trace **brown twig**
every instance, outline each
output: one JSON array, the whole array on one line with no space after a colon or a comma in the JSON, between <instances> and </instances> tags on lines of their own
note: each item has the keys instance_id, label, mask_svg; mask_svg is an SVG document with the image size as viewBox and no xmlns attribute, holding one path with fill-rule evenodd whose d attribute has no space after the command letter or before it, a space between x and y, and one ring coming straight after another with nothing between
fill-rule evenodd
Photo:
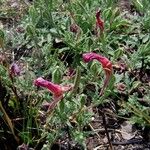
<instances>
[{"instance_id":1,"label":"brown twig","mask_svg":"<svg viewBox=\"0 0 150 150\"><path fill-rule=\"evenodd\" d=\"M105 112L104 114L103 110L98 109L99 115L103 116L102 117L103 122L106 135L108 140L108 145L109 143L110 150L113 150L113 148L110 138L109 134L106 123Z\"/></svg>"}]
</instances>

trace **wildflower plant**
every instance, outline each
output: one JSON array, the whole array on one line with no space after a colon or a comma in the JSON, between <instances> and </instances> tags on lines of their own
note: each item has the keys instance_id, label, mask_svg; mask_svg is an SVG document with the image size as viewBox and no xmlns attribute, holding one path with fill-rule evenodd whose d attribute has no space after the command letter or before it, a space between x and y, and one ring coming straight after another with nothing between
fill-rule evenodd
<instances>
[{"instance_id":1,"label":"wildflower plant","mask_svg":"<svg viewBox=\"0 0 150 150\"><path fill-rule=\"evenodd\" d=\"M149 125L149 79L149 48L150 44L149 25L149 1L131 1L133 9L129 12L124 12L119 6L117 0L101 1L84 0L80 1L69 1L37 0L27 6L28 13L18 22L13 24L11 32L4 31L0 30L0 131L2 134L2 141L2 147L7 147L3 139L12 139L12 143L17 143L15 147L10 148L15 149L20 148L49 149L56 144L68 146L71 149L76 149L79 145L79 149L93 149L96 147L89 148L88 139L95 137L100 141L101 136L96 131L97 126L92 126L98 117L98 122L102 122L99 110L103 111L103 119L106 111L110 109L111 115L115 116L117 121L117 112L124 117L128 116L131 121L140 125L141 121L143 126ZM13 20L5 13L7 19ZM100 74L104 70L104 77ZM100 84L103 84L100 91ZM21 24L21 28L19 28L18 24ZM4 30L8 30L4 25ZM97 34L94 33L96 28ZM104 104L101 100L105 100ZM107 107L105 110L105 103Z\"/></svg>"}]
</instances>

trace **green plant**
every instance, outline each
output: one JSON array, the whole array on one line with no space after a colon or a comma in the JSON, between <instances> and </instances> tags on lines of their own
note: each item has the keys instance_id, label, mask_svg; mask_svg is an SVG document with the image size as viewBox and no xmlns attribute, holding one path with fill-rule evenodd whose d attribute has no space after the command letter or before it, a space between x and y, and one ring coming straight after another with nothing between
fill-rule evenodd
<instances>
[{"instance_id":1,"label":"green plant","mask_svg":"<svg viewBox=\"0 0 150 150\"><path fill-rule=\"evenodd\" d=\"M87 148L87 139L92 135L96 135L96 139L100 137L94 130L90 124L95 116L103 123L110 147L112 147L106 125L107 109L113 112L110 116L118 113L120 117L130 120L135 124L137 123L144 127L149 125L150 121L149 114L149 93L148 88L149 76L150 52L149 48L150 44L149 39L149 0L142 1L138 0L131 2L132 7L132 11L122 12L119 7L117 0L101 0L99 1L85 0L68 1L38 0L28 6L26 14L22 14L23 16L21 20L14 25L16 26L7 29L4 24L4 29L0 31L0 91L3 91L0 95L0 133L2 130L2 139L7 139L8 135L15 141L20 142L14 149L22 142L28 147L32 147L36 149L48 149L58 143L67 143L68 147L75 145L85 149ZM8 11L1 15L7 18L12 13ZM82 59L82 54L84 60L89 63L85 64ZM146 101L142 104L141 99Z\"/></svg>"}]
</instances>

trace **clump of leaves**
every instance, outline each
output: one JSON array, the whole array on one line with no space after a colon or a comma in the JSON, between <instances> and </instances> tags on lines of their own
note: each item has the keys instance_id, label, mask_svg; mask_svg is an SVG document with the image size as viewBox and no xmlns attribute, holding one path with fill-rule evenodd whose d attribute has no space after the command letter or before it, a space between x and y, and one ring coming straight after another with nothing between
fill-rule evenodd
<instances>
[{"instance_id":1,"label":"clump of leaves","mask_svg":"<svg viewBox=\"0 0 150 150\"><path fill-rule=\"evenodd\" d=\"M37 0L30 5L27 13L21 22L21 26L23 30L17 31L17 34L12 34L9 42L8 33L0 30L0 49L2 49L4 58L0 56L0 74L0 86L4 88L0 113L6 131L10 130L15 138L23 141L22 147L35 147L35 149L40 146L41 149L48 148L58 141L58 139L64 141L64 138L75 144L79 144L86 148L86 138L90 136L89 132L84 131L84 127L89 124L94 113L93 108L99 106L105 107L104 103L109 104L110 102L115 104L121 101L123 105L117 104L124 113L123 115L131 116L129 119L144 126L149 125L149 108L140 103L138 97L149 96L148 92L140 91L142 86L147 86L146 82L141 82L144 80L148 81L148 73L145 72L149 69L149 34L146 32L149 31L149 11L144 12L144 9L149 10L149 1L132 1L133 9L136 15L123 13L119 9L116 1L94 1L90 0L74 1L65 1L41 0ZM11 58L11 63L6 59L5 50L10 48L11 46L15 47L15 56ZM102 85L101 91L99 96L99 86ZM75 85L71 88L64 85ZM11 124L13 119L18 123ZM48 112L43 107L53 111ZM105 78L103 83L103 69ZM43 88L47 88L50 92L48 92ZM0 129L4 128L0 123ZM82 60L89 63L86 65ZM20 66L23 61L23 67ZM7 60L5 64L3 60ZM102 63L102 67L98 63ZM33 87L33 79L35 81ZM100 32L97 36L97 31ZM21 123L21 126L16 126ZM12 43L9 45L10 40Z\"/></svg>"}]
</instances>

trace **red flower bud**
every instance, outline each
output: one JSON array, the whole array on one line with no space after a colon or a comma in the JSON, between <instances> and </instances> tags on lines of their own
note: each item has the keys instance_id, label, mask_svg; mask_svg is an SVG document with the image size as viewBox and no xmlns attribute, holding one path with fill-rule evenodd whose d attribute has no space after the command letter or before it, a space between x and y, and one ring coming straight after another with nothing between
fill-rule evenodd
<instances>
[{"instance_id":1,"label":"red flower bud","mask_svg":"<svg viewBox=\"0 0 150 150\"><path fill-rule=\"evenodd\" d=\"M96 28L100 28L100 29L103 33L104 29L104 22L101 18L100 15L100 11L97 11L96 14Z\"/></svg>"},{"instance_id":2,"label":"red flower bud","mask_svg":"<svg viewBox=\"0 0 150 150\"><path fill-rule=\"evenodd\" d=\"M83 54L83 60L87 63L93 60L94 59L98 60L100 63L101 63L106 75L106 78L105 78L103 87L100 93L100 95L103 94L104 90L107 86L110 80L111 76L113 72L112 64L107 58L93 52L91 52Z\"/></svg>"}]
</instances>

